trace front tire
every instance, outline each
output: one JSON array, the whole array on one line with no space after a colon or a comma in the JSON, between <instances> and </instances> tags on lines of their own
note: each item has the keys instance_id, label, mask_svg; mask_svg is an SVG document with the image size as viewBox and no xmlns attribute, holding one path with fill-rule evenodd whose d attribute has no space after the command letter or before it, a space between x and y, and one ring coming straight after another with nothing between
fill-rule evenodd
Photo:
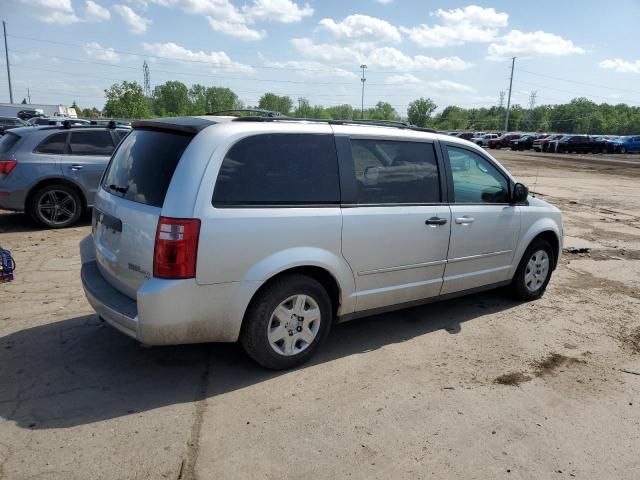
<instances>
[{"instance_id":1,"label":"front tire","mask_svg":"<svg viewBox=\"0 0 640 480\"><path fill-rule=\"evenodd\" d=\"M542 297L550 280L555 261L552 247L547 240L540 238L531 243L525 252L515 273L511 285L511 291L515 298L522 300L529 301Z\"/></svg>"},{"instance_id":2,"label":"front tire","mask_svg":"<svg viewBox=\"0 0 640 480\"><path fill-rule=\"evenodd\" d=\"M263 289L251 303L244 320L240 337L240 341L247 354L263 367L275 370L292 368L306 362L313 356L328 334L333 320L331 300L323 286L315 280L305 275L291 274L274 280Z\"/></svg>"},{"instance_id":3,"label":"front tire","mask_svg":"<svg viewBox=\"0 0 640 480\"><path fill-rule=\"evenodd\" d=\"M42 187L31 196L27 209L30 216L37 224L43 227L56 229L69 227L78 221L82 213L82 202L80 197L77 192L73 189L64 185L59 185L53 184Z\"/></svg>"}]
</instances>

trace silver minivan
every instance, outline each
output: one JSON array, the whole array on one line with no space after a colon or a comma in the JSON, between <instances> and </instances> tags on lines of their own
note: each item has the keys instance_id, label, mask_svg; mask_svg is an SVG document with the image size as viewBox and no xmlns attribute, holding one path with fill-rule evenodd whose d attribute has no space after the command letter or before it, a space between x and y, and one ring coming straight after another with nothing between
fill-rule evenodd
<instances>
[{"instance_id":1,"label":"silver minivan","mask_svg":"<svg viewBox=\"0 0 640 480\"><path fill-rule=\"evenodd\" d=\"M543 294L562 251L562 223L559 209L530 195L499 163L474 143L404 125L366 124L360 122L289 119L285 117L242 117L207 116L138 121L113 155L96 196L91 235L81 241L82 281L88 300L100 317L122 332L148 345L240 341L249 355L266 368L290 368L309 359L325 339L333 323L507 285L518 298L532 301Z\"/></svg>"}]
</instances>

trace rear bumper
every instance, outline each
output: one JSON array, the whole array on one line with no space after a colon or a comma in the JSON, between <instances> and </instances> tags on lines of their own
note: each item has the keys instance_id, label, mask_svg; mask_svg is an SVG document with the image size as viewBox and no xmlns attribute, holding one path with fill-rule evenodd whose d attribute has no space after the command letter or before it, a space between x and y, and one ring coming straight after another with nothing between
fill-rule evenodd
<instances>
[{"instance_id":1,"label":"rear bumper","mask_svg":"<svg viewBox=\"0 0 640 480\"><path fill-rule=\"evenodd\" d=\"M154 278L145 281L138 290L136 299L129 298L111 285L102 275L95 260L95 247L91 236L87 236L80 243L82 261L81 278L86 297L96 313L116 329L145 344L152 345L169 345L210 342L234 342L238 339L245 311L251 299L263 282L233 282L200 286L193 280L165 280Z\"/></svg>"},{"instance_id":2,"label":"rear bumper","mask_svg":"<svg viewBox=\"0 0 640 480\"><path fill-rule=\"evenodd\" d=\"M103 278L98 269L96 261L84 263L81 268L81 278L86 297L89 302L98 315L114 327L124 333L136 339L139 339L138 327L138 321L137 302L122 294L116 290Z\"/></svg>"}]
</instances>

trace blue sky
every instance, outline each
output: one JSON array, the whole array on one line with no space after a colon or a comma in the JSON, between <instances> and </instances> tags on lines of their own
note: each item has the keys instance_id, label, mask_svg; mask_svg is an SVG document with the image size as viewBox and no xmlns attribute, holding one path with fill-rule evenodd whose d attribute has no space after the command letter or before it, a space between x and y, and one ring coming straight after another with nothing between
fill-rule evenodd
<instances>
[{"instance_id":1,"label":"blue sky","mask_svg":"<svg viewBox=\"0 0 640 480\"><path fill-rule=\"evenodd\" d=\"M537 104L562 103L581 95L598 102L640 104L639 0L616 0L610 9L595 1L479 2L457 2L406 0L114 0L0 0L0 18L6 20L15 99L22 100L30 89L32 103L70 103L75 99L80 106L104 106L103 90L121 79L142 81L142 61L149 62L152 86L171 80L232 88L246 104L255 104L264 91L309 99L313 104L330 105L348 103L359 107L361 88L359 64L367 63L365 107L382 100L390 103L404 116L408 102L420 96L433 98L440 108L452 104L468 107L497 105L500 91L507 91L511 56L517 56L512 103L527 105L530 92L537 91ZM4 61L0 81L0 102L9 101Z\"/></svg>"}]
</instances>

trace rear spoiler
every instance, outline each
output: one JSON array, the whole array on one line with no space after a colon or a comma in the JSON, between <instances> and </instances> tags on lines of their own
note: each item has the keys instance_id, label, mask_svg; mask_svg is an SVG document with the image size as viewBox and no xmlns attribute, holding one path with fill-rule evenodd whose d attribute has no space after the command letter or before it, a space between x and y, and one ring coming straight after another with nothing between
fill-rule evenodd
<instances>
[{"instance_id":1,"label":"rear spoiler","mask_svg":"<svg viewBox=\"0 0 640 480\"><path fill-rule=\"evenodd\" d=\"M132 129L147 129L183 133L193 135L208 127L217 123L213 120L193 117L170 117L136 121L132 122Z\"/></svg>"}]
</instances>

